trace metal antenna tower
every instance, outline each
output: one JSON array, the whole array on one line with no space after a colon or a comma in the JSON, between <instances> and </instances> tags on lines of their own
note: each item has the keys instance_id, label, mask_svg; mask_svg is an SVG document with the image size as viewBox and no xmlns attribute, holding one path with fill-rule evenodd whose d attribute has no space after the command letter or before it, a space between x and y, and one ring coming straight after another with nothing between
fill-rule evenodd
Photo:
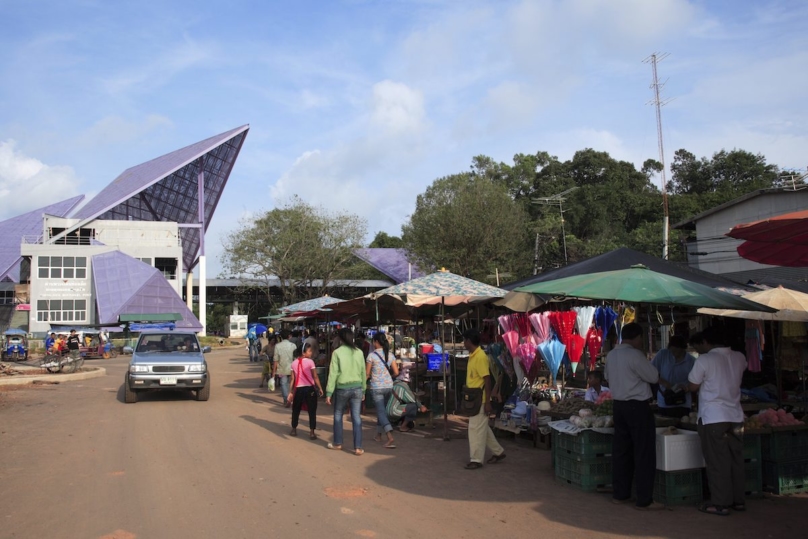
<instances>
[{"instance_id":1,"label":"metal antenna tower","mask_svg":"<svg viewBox=\"0 0 808 539\"><path fill-rule=\"evenodd\" d=\"M537 198L532 200L532 203L542 205L549 205L558 206L560 211L562 232L562 239L564 255L565 265L567 264L567 253L566 244L565 223L563 215L563 204L566 200L565 196L579 188L577 187L572 187L560 193L547 197ZM536 248L536 254L534 260L534 266L537 265L538 257L538 237L537 235ZM535 266L534 268L534 274L537 273Z\"/></svg>"},{"instance_id":2,"label":"metal antenna tower","mask_svg":"<svg viewBox=\"0 0 808 539\"><path fill-rule=\"evenodd\" d=\"M669 212L667 190L666 170L664 152L661 107L668 103L670 100L661 100L660 96L660 92L666 82L660 83L658 79L657 67L657 63L668 57L670 53L654 53L643 60L643 63L650 63L652 67L653 81L650 87L654 93L654 99L647 103L655 105L658 140L659 160L662 166L661 175L664 219L663 222L663 240L662 259L668 260L669 232Z\"/></svg>"}]
</instances>

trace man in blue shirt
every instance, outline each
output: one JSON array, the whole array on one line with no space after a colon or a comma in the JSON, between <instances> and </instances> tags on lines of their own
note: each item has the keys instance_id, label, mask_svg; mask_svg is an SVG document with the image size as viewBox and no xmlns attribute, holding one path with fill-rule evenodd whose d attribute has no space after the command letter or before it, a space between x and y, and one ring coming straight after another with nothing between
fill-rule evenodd
<instances>
[{"instance_id":1,"label":"man in blue shirt","mask_svg":"<svg viewBox=\"0 0 808 539\"><path fill-rule=\"evenodd\" d=\"M687 352L687 341L680 335L670 336L668 347L658 352L652 361L652 365L657 369L660 375L667 383L667 387L661 383L656 396L660 414L669 417L681 417L690 413L692 406L692 395L687 391L688 383L688 376L695 363L695 357ZM664 397L667 392L668 400Z\"/></svg>"},{"instance_id":2,"label":"man in blue shirt","mask_svg":"<svg viewBox=\"0 0 808 539\"><path fill-rule=\"evenodd\" d=\"M50 351L53 347L55 342L55 337L56 337L55 333L52 333L45 339L44 344L46 351Z\"/></svg>"}]
</instances>

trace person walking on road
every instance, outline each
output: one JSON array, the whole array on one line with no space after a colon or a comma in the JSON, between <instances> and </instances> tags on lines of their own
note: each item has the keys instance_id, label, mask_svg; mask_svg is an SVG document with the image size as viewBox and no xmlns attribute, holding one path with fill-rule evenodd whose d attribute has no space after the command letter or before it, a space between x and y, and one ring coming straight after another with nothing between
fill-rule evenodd
<instances>
[{"instance_id":1,"label":"person walking on road","mask_svg":"<svg viewBox=\"0 0 808 539\"><path fill-rule=\"evenodd\" d=\"M607 355L604 373L612 393L614 426L612 463L613 473L613 503L627 503L631 496L632 484L636 482L636 506L637 510L663 509L664 505L653 502L653 492L656 468L656 441L655 420L650 405L652 394L650 384L662 383L657 370L647 358L643 350L643 329L638 323L629 323L623 327L621 335L622 341Z\"/></svg>"},{"instance_id":2,"label":"person walking on road","mask_svg":"<svg viewBox=\"0 0 808 539\"><path fill-rule=\"evenodd\" d=\"M464 333L464 345L469 354L466 379L466 388L484 388L482 406L477 414L469 418L468 435L470 454L470 459L465 468L471 470L482 468L487 447L494 454L486 461L490 464L500 463L506 456L504 450L495 437L489 423L489 416L492 410L491 399L493 395L493 383L487 354L480 346L480 334L477 329L471 328Z\"/></svg>"},{"instance_id":3,"label":"person walking on road","mask_svg":"<svg viewBox=\"0 0 808 539\"><path fill-rule=\"evenodd\" d=\"M342 328L339 332L340 346L333 352L330 366L326 392L326 404L331 405L333 395L334 414L333 433L334 437L333 441L327 445L328 449L341 450L343 443L343 417L346 405L350 405L351 419L353 431L354 454L363 455L362 440L361 405L364 400L367 383L364 356L362 350L356 346L353 331L349 328Z\"/></svg>"},{"instance_id":4,"label":"person walking on road","mask_svg":"<svg viewBox=\"0 0 808 539\"><path fill-rule=\"evenodd\" d=\"M386 407L392 393L393 383L393 377L398 375L398 369L395 361L395 357L390 354L388 341L385 334L381 332L374 333L372 344L374 349L368 356L366 360L366 375L370 382L370 392L377 415L377 432L374 438L376 442L381 442L382 432L386 435L387 441L384 447L388 449L396 448L392 432L393 428L387 415Z\"/></svg>"},{"instance_id":5,"label":"person walking on road","mask_svg":"<svg viewBox=\"0 0 808 539\"><path fill-rule=\"evenodd\" d=\"M709 328L693 336L689 342L699 354L688 377L690 392L698 392L698 431L701 441L711 499L699 508L701 512L721 516L729 515L729 508L737 511L745 511L745 475L743 448L743 429L744 413L740 402L742 377L747 365L746 356L727 347L720 332L714 328Z\"/></svg>"},{"instance_id":6,"label":"person walking on road","mask_svg":"<svg viewBox=\"0 0 808 539\"><path fill-rule=\"evenodd\" d=\"M70 362L79 362L81 358L80 354L80 350L81 342L79 337L75 329L72 329L67 340L67 347L69 352Z\"/></svg>"},{"instance_id":7,"label":"person walking on road","mask_svg":"<svg viewBox=\"0 0 808 539\"><path fill-rule=\"evenodd\" d=\"M280 383L283 403L286 408L290 406L287 400L290 392L289 378L291 374L291 365L294 360L294 356L296 347L294 343L289 340L289 330L283 329L280 334L281 341L275 345L274 354L273 376L278 376Z\"/></svg>"},{"instance_id":8,"label":"person walking on road","mask_svg":"<svg viewBox=\"0 0 808 539\"><path fill-rule=\"evenodd\" d=\"M293 390L288 397L288 401L292 406L292 423L291 436L297 436L297 429L300 413L305 404L309 417L310 439L316 439L316 413L318 400L323 394L323 390L316 372L316 366L312 358L314 348L308 344L304 344L302 354L292 365L291 384Z\"/></svg>"}]
</instances>

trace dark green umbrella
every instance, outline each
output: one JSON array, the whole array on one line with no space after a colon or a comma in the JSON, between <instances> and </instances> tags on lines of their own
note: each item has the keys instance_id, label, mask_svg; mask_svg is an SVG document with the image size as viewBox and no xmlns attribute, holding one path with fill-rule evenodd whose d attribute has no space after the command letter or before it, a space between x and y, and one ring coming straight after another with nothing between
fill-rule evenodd
<instances>
[{"instance_id":1,"label":"dark green umbrella","mask_svg":"<svg viewBox=\"0 0 808 539\"><path fill-rule=\"evenodd\" d=\"M642 265L636 265L628 269L588 274L564 278L521 287L514 289L521 292L597 300L608 300L665 305L740 309L750 311L774 312L777 310L731 294L689 281L653 271Z\"/></svg>"}]
</instances>

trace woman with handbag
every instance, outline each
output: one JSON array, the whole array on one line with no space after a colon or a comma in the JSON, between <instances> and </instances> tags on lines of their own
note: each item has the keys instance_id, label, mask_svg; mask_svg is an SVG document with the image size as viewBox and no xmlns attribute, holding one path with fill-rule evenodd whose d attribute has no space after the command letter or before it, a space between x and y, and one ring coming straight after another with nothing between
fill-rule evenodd
<instances>
[{"instance_id":1,"label":"woman with handbag","mask_svg":"<svg viewBox=\"0 0 808 539\"><path fill-rule=\"evenodd\" d=\"M293 388L288 397L288 401L292 406L292 423L291 436L297 436L297 428L301 410L305 407L309 414L310 439L316 439L316 414L318 398L323 395L323 390L316 372L316 366L311 358L313 354L313 347L307 342L303 347L302 356L292 363L291 386Z\"/></svg>"},{"instance_id":2,"label":"woman with handbag","mask_svg":"<svg viewBox=\"0 0 808 539\"><path fill-rule=\"evenodd\" d=\"M376 442L381 442L382 431L386 433L387 441L384 447L388 449L396 448L392 432L393 428L387 415L386 408L387 402L391 396L393 385L393 378L398 375L398 369L394 355L390 354L388 341L384 333L378 332L373 337L372 345L374 349L368 356L366 360L366 375L369 380L369 389L377 414L377 432L374 438Z\"/></svg>"}]
</instances>

